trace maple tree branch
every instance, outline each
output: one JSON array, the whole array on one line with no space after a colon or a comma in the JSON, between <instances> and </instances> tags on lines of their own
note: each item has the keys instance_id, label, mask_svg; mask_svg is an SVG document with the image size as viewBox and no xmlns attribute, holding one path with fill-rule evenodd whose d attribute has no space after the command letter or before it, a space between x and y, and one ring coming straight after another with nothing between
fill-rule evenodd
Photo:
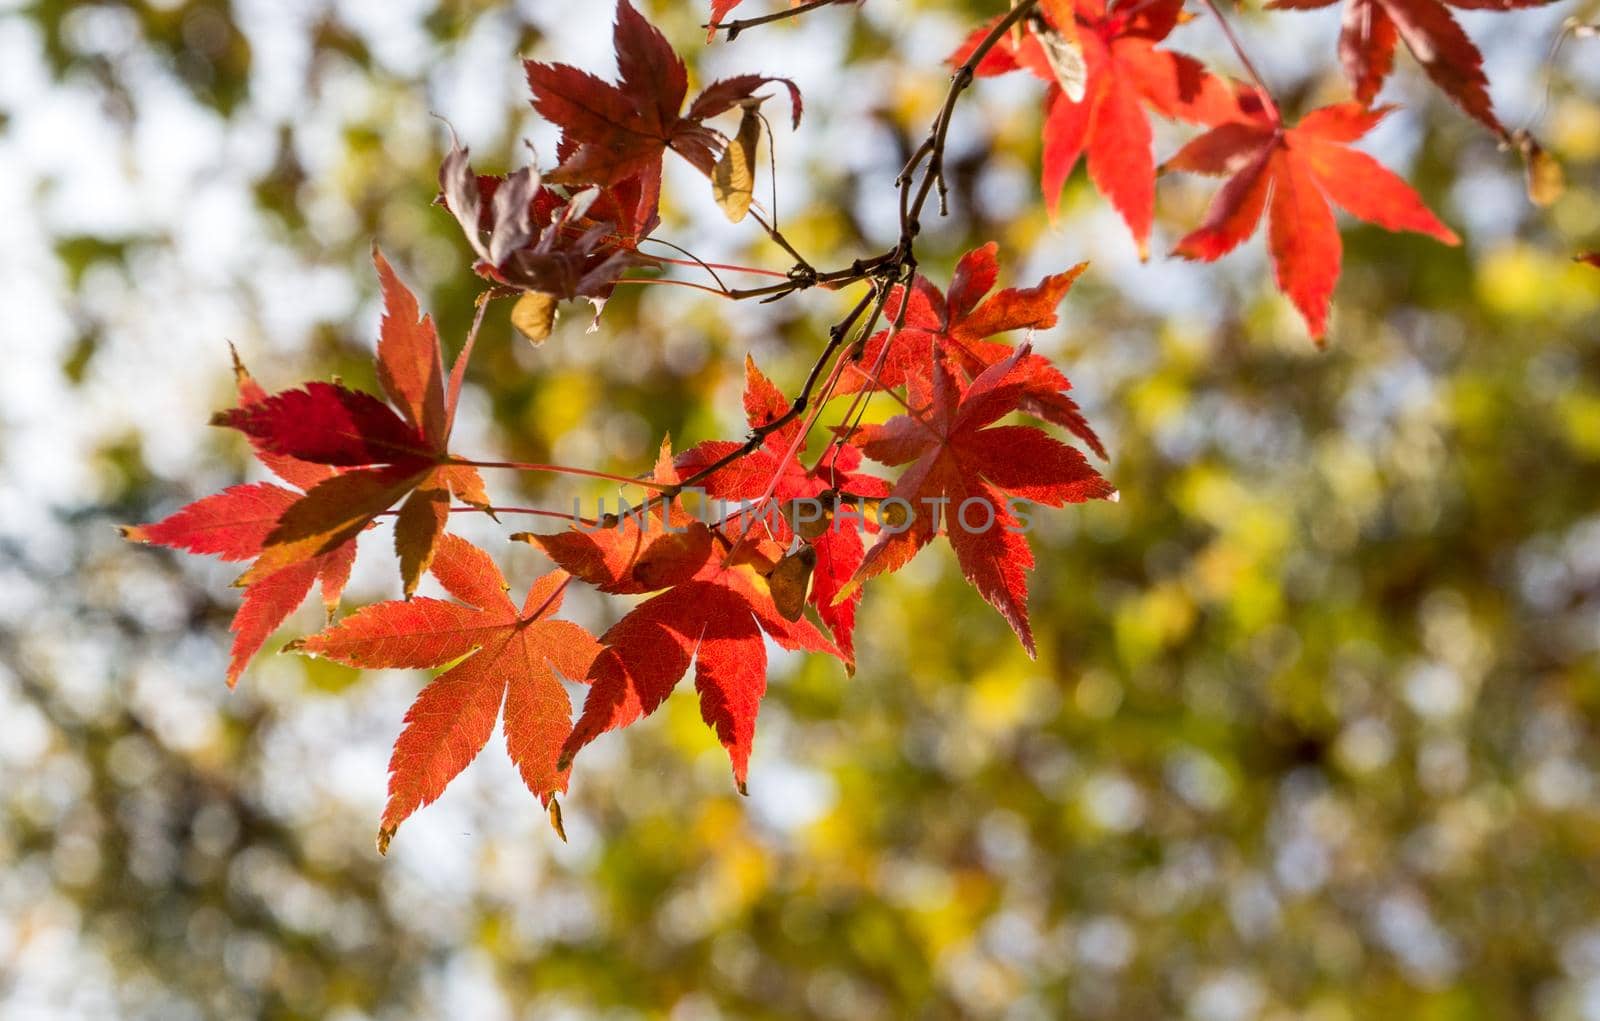
<instances>
[{"instance_id":1,"label":"maple tree branch","mask_svg":"<svg viewBox=\"0 0 1600 1021\"><path fill-rule=\"evenodd\" d=\"M661 238L648 237L641 240L669 247L685 255L688 259L678 259L661 256L648 256L654 261L670 265L687 266L694 266L704 269L726 291L726 285L715 271L719 269L731 272L737 272L755 275L783 278L788 274L770 269L732 264L708 262L699 258L686 248Z\"/></svg>"},{"instance_id":2,"label":"maple tree branch","mask_svg":"<svg viewBox=\"0 0 1600 1021\"><path fill-rule=\"evenodd\" d=\"M809 2L765 15L735 20L714 25L708 23L701 26L711 31L723 31L727 33L726 41L731 42L742 32L750 28L793 18L813 10L843 2L845 0L809 0Z\"/></svg>"},{"instance_id":3,"label":"maple tree branch","mask_svg":"<svg viewBox=\"0 0 1600 1021\"><path fill-rule=\"evenodd\" d=\"M627 285L652 286L671 286L698 290L725 297L735 297L742 292L729 289L724 286L710 286L686 280L660 277L623 277L614 281L614 286ZM754 290L760 292L774 290L781 285L774 285L774 288L759 288Z\"/></svg>"},{"instance_id":4,"label":"maple tree branch","mask_svg":"<svg viewBox=\"0 0 1600 1021\"><path fill-rule=\"evenodd\" d=\"M751 429L744 443L710 464L672 485L656 484L659 492L645 501L642 508L647 512L655 501L668 502L683 492L759 449L769 435L788 425L806 411L824 368L838 350L856 322L876 294L876 290L866 293L845 317L831 329L829 342L811 369L803 387L784 414Z\"/></svg>"},{"instance_id":5,"label":"maple tree branch","mask_svg":"<svg viewBox=\"0 0 1600 1021\"><path fill-rule=\"evenodd\" d=\"M1273 95L1245 50L1239 37L1215 0L1203 0L1205 5L1217 20L1224 34L1249 77L1261 96L1271 119L1276 124L1281 124L1282 118Z\"/></svg>"},{"instance_id":6,"label":"maple tree branch","mask_svg":"<svg viewBox=\"0 0 1600 1021\"><path fill-rule=\"evenodd\" d=\"M978 66L1013 26L1032 13L1039 0L1023 0L1015 5L1006 16L999 20L953 75L944 103L924 145L928 150L929 162L916 197L909 209L910 219L902 224L903 230L909 228L913 236L920 227L918 220L932 186L937 182L942 216L947 214L947 186L944 175L944 159L949 129L958 100L975 79ZM908 172L902 171L902 181Z\"/></svg>"},{"instance_id":7,"label":"maple tree branch","mask_svg":"<svg viewBox=\"0 0 1600 1021\"><path fill-rule=\"evenodd\" d=\"M475 513L497 515L520 515L544 517L585 525L598 525L596 521L571 513L546 509L515 506L488 506L484 507L464 505L448 507L446 513L459 514ZM377 513L376 517L398 517L400 510L386 510Z\"/></svg>"},{"instance_id":8,"label":"maple tree branch","mask_svg":"<svg viewBox=\"0 0 1600 1021\"><path fill-rule=\"evenodd\" d=\"M657 501L666 502L761 448L768 436L806 414L828 363L832 362L864 314L867 322L848 352L838 359L824 389L831 394L846 364L858 361L884 313L895 285L909 291L915 279L917 263L914 248L922 212L936 185L940 193L941 215L948 215L943 161L955 107L975 78L978 65L1014 25L1033 12L1040 0L1022 0L1000 19L952 76L951 83L928 135L897 175L901 231L896 245L885 253L838 270L819 272L811 268L775 227L753 213L770 237L798 261L786 282L752 288L718 289L685 282L677 282L736 300L758 298L767 303L818 285L831 289L869 280L874 285L830 331L829 341L813 365L804 384L784 414L751 430L743 444L675 484L652 484L658 491L644 502L647 509ZM726 24L730 40L744 28L775 21L842 0L814 0L810 3L769 15ZM859 427L869 396L858 392L844 418L852 423L832 443L841 448ZM890 339L904 325L910 304L909 296L901 302L890 328ZM793 445L790 457L801 448L818 415L812 413ZM867 376L877 377L890 350L887 342ZM549 466L526 466L531 470L559 470L577 474L594 474ZM669 283L674 281L633 278L618 283Z\"/></svg>"},{"instance_id":9,"label":"maple tree branch","mask_svg":"<svg viewBox=\"0 0 1600 1021\"><path fill-rule=\"evenodd\" d=\"M941 215L948 215L947 194L943 163L956 104L975 79L977 67L1013 26L1033 12L1039 0L1023 0L995 24L954 73L948 91L927 137L911 155L895 180L899 191L901 232L897 247L887 256L885 277L909 291L914 282L917 264L913 245L921 229L920 217L936 184L939 190ZM871 396L858 391L844 418L850 424L834 439L835 457L859 428ZM890 328L890 335L868 375L875 378L883 367L894 335L904 324L910 308L909 293L902 300ZM859 361L866 339L871 336L892 292L892 287L883 287L866 330L851 352L852 361ZM828 456L825 450L814 469ZM914 197L911 189L914 181L918 181Z\"/></svg>"},{"instance_id":10,"label":"maple tree branch","mask_svg":"<svg viewBox=\"0 0 1600 1021\"><path fill-rule=\"evenodd\" d=\"M809 261L798 252L777 227L775 221L770 224L755 210L751 209L748 215L763 228L771 240L785 250L790 256L796 260L796 269L811 273L815 272Z\"/></svg>"},{"instance_id":11,"label":"maple tree branch","mask_svg":"<svg viewBox=\"0 0 1600 1021\"><path fill-rule=\"evenodd\" d=\"M848 314L831 328L829 348L835 348L850 333L868 305L877 297L881 287L875 287L860 299ZM825 350L823 356L814 364L806 381L803 393L808 395L814 387L827 358L829 352Z\"/></svg>"},{"instance_id":12,"label":"maple tree branch","mask_svg":"<svg viewBox=\"0 0 1600 1021\"><path fill-rule=\"evenodd\" d=\"M549 464L502 461L486 461L455 457L450 457L449 464L479 468L503 469L527 472L542 472L591 478L658 490L669 489L667 485L649 479L625 476L595 470Z\"/></svg>"},{"instance_id":13,"label":"maple tree branch","mask_svg":"<svg viewBox=\"0 0 1600 1021\"><path fill-rule=\"evenodd\" d=\"M897 254L892 251L870 259L854 261L851 265L838 270L801 275L790 274L790 279L784 283L754 288L728 290L726 296L736 301L759 297L769 300L776 300L791 293L817 286L834 289L871 278L879 274L883 267L892 264Z\"/></svg>"},{"instance_id":14,"label":"maple tree branch","mask_svg":"<svg viewBox=\"0 0 1600 1021\"><path fill-rule=\"evenodd\" d=\"M858 362L884 311L896 284L909 291L915 279L917 263L913 244L921 229L920 216L936 184L941 198L941 215L947 215L947 188L943 173L943 160L956 104L976 78L976 68L1012 27L1033 12L1040 0L1023 0L997 22L954 74L942 105L928 134L897 175L901 231L896 247L862 267L870 266L875 283L871 316L846 358ZM857 392L845 416L848 427L840 432L831 445L841 449L858 429L871 395ZM803 395L808 397L822 369L866 305L859 305L842 332L837 326L828 347L815 365ZM901 302L890 328L890 340L904 324L910 307L909 294ZM875 377L881 370L890 348L887 341L869 375ZM815 471L828 456L825 450L811 470ZM729 455L729 464L743 454L736 450ZM829 392L837 380L830 380Z\"/></svg>"},{"instance_id":15,"label":"maple tree branch","mask_svg":"<svg viewBox=\"0 0 1600 1021\"><path fill-rule=\"evenodd\" d=\"M824 393L790 443L788 448L779 460L779 464L788 464L796 460L804 447L810 432L819 417L823 406L835 388L848 361L842 357L835 362L824 389ZM807 381L805 394L808 396L829 356L849 333L855 319L873 295L869 294L856 307L850 317L835 326L831 332L829 348L813 367ZM781 474L774 472L761 496L753 506L762 508L775 497ZM729 558L747 537L756 519L752 517L747 520L734 549L729 550ZM790 418L801 409L792 406Z\"/></svg>"}]
</instances>

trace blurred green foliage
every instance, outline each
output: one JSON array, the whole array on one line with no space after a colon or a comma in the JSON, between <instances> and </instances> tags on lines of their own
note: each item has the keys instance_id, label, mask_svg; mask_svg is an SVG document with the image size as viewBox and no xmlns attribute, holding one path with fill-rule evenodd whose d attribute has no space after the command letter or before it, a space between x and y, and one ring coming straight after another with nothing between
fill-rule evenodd
<instances>
[{"instance_id":1,"label":"blurred green foliage","mask_svg":"<svg viewBox=\"0 0 1600 1021\"><path fill-rule=\"evenodd\" d=\"M509 770L483 766L410 824L387 861L370 847L388 748L418 676L374 677L284 658L219 691L231 593L224 570L118 544L109 523L150 519L245 470L244 451L192 421L155 435L113 399L51 412L98 420L75 495L50 505L59 538L36 544L20 524L1 527L0 684L6 778L0 800L0 1016L808 1018L1600 1019L1600 275L1568 259L1600 237L1600 113L1590 40L1543 69L1554 19L1508 15L1495 52L1553 97L1536 130L1567 168L1570 190L1552 210L1521 202L1515 159L1401 69L1417 108L1388 143L1417 155L1407 174L1469 241L1463 250L1353 227L1328 351L1313 350L1254 252L1216 268L1138 263L1080 175L1052 228L1037 201L1038 94L1017 82L978 88L959 121L951 220L930 230L923 265L937 281L966 247L996 237L1016 282L1087 256L1097 261L1041 345L1071 374L1109 447L1121 502L1038 515L1032 609L1042 654L1032 663L938 548L866 593L856 677L821 659L781 659L764 708L749 801L737 797L691 696L596 746L565 803L573 845L560 847ZM35 3L1 16L8 44L42 56L50 90L88 90L124 139L179 87L203 120L252 126L253 153L236 175L262 277L287 265L333 274L370 309L374 237L423 293L450 345L465 335L476 287L452 223L431 205L444 135L429 110L473 117L475 157L496 170L524 160L515 55L550 56L556 18L605 23L605 10L445 2L356 19L352 5L309 4L279 24L256 4ZM661 288L621 288L593 332L576 306L535 353L492 311L470 373L472 433L507 457L637 471L657 443L735 435L744 351L792 390L845 299L823 294L752 310ZM808 75L808 123L779 142L785 233L828 264L877 249L892 172L944 93L936 52L993 5L873 0L746 35L728 52L700 46L699 3L651 5L702 78L731 69ZM155 299L179 234L44 223L66 321L54 363L71 395L143 355L126 317ZM371 387L372 316L345 314L242 339L269 387L329 373ZM670 188L664 236L697 238L730 257L783 269L771 245L706 217L708 198ZM1292 106L1339 94L1330 25L1272 15L1245 31L1317 39L1323 64L1274 69ZM502 492L559 507L602 493L546 479L495 479ZM246 318L280 314L253 271L194 285L235 294ZM436 71L503 60L502 91L464 97ZM1167 237L1200 215L1206 188L1170 182L1161 197ZM260 38L304 48L296 79L263 79ZM207 402L229 400L218 346L179 352L213 364ZM513 582L539 567L532 552L505 552ZM1226 62L1202 32L1181 45ZM407 47L388 39L384 19L405 20ZM126 404L165 400L146 379ZM594 625L618 611L575 599Z\"/></svg>"}]
</instances>

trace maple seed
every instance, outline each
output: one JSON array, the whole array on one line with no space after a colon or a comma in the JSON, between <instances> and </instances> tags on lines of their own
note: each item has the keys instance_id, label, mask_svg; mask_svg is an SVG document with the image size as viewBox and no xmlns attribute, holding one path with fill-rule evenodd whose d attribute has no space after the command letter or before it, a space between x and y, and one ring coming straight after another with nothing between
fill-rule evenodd
<instances>
[{"instance_id":1,"label":"maple seed","mask_svg":"<svg viewBox=\"0 0 1600 1021\"><path fill-rule=\"evenodd\" d=\"M1526 189L1530 201L1541 207L1549 207L1559 200L1565 190L1565 175L1559 162L1552 156L1527 131L1517 131L1512 139L1524 160L1526 168Z\"/></svg>"},{"instance_id":2,"label":"maple seed","mask_svg":"<svg viewBox=\"0 0 1600 1021\"><path fill-rule=\"evenodd\" d=\"M781 558L768 576L768 580L774 603L781 616L790 621L799 621L810 592L813 575L817 561L817 553L813 546L806 544Z\"/></svg>"},{"instance_id":3,"label":"maple seed","mask_svg":"<svg viewBox=\"0 0 1600 1021\"><path fill-rule=\"evenodd\" d=\"M804 539L810 541L826 535L831 529L835 514L836 497L825 494L817 498L796 499L783 504L779 509L786 524Z\"/></svg>"},{"instance_id":4,"label":"maple seed","mask_svg":"<svg viewBox=\"0 0 1600 1021\"><path fill-rule=\"evenodd\" d=\"M879 505L879 514L882 524L892 530L903 530L911 520L911 508L902 501L890 503L883 503Z\"/></svg>"}]
</instances>

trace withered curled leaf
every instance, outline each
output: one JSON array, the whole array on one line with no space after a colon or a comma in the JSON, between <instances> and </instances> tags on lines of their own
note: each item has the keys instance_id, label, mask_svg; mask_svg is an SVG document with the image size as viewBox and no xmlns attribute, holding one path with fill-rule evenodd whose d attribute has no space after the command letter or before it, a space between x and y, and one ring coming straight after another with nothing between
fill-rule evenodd
<instances>
[{"instance_id":1,"label":"withered curled leaf","mask_svg":"<svg viewBox=\"0 0 1600 1021\"><path fill-rule=\"evenodd\" d=\"M731 138L712 171L711 180L714 198L730 222L736 223L742 221L748 213L753 199L756 160L761 138L762 124L759 112L760 99L743 101L743 112L736 135Z\"/></svg>"},{"instance_id":2,"label":"withered curled leaf","mask_svg":"<svg viewBox=\"0 0 1600 1021\"><path fill-rule=\"evenodd\" d=\"M1045 57L1062 91L1070 102L1077 103L1082 101L1086 93L1089 73L1076 23L1072 21L1065 21L1062 28L1046 27L1036 29Z\"/></svg>"},{"instance_id":3,"label":"withered curled leaf","mask_svg":"<svg viewBox=\"0 0 1600 1021\"><path fill-rule=\"evenodd\" d=\"M536 291L527 291L519 296L511 311L511 322L520 335L536 346L541 345L552 332L558 301L554 295Z\"/></svg>"}]
</instances>

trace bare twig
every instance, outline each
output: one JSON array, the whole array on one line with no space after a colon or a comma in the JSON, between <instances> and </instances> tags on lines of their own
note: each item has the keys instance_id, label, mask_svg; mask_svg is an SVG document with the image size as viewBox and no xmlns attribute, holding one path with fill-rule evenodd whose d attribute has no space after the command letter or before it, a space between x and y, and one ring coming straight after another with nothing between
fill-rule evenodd
<instances>
[{"instance_id":1,"label":"bare twig","mask_svg":"<svg viewBox=\"0 0 1600 1021\"><path fill-rule=\"evenodd\" d=\"M809 0L809 2L765 15L735 20L718 24L705 24L701 26L711 31L726 31L727 41L732 42L742 32L748 29L796 17L816 9L843 2L845 0Z\"/></svg>"},{"instance_id":2,"label":"bare twig","mask_svg":"<svg viewBox=\"0 0 1600 1021\"><path fill-rule=\"evenodd\" d=\"M589 526L599 525L598 521L570 513L539 508L515 506L495 506L489 507L467 506L452 506L447 509L447 513L454 514L480 513L494 515L519 515L544 517ZM395 517L400 514L400 510L386 510L378 513L376 517Z\"/></svg>"},{"instance_id":3,"label":"bare twig","mask_svg":"<svg viewBox=\"0 0 1600 1021\"><path fill-rule=\"evenodd\" d=\"M1246 52L1240 40L1215 0L1202 0L1216 19L1236 55L1261 97L1274 124L1281 124L1282 118L1273 95Z\"/></svg>"},{"instance_id":4,"label":"bare twig","mask_svg":"<svg viewBox=\"0 0 1600 1021\"><path fill-rule=\"evenodd\" d=\"M926 139L918 146L899 174L901 232L899 241L884 275L905 291L882 349L868 375L876 378L884 366L894 336L903 327L910 307L909 291L914 284L917 264L913 246L921 228L920 216L935 185L939 189L942 215L947 215L944 161L950 127L957 102L975 78L977 66L1014 26L1033 13L1039 0L1023 0L998 21L953 75L944 101ZM858 391L844 419L848 424L833 440L834 459L859 428L872 394ZM850 355L859 361L867 338L871 336L892 292L891 287L884 287L868 328ZM825 450L817 465L828 456Z\"/></svg>"},{"instance_id":5,"label":"bare twig","mask_svg":"<svg viewBox=\"0 0 1600 1021\"><path fill-rule=\"evenodd\" d=\"M649 500L669 500L719 471L758 450L768 436L791 423L807 410L824 368L841 346L854 324L874 297L876 292L867 292L848 315L831 329L829 342L809 372L806 382L785 413L751 430L744 444L674 485L660 487L660 492Z\"/></svg>"},{"instance_id":6,"label":"bare twig","mask_svg":"<svg viewBox=\"0 0 1600 1021\"><path fill-rule=\"evenodd\" d=\"M668 485L645 478L624 476L595 470L550 464L502 461L485 461L451 457L448 464L493 469L504 469L527 472L539 472L592 478L661 491L672 488Z\"/></svg>"},{"instance_id":7,"label":"bare twig","mask_svg":"<svg viewBox=\"0 0 1600 1021\"><path fill-rule=\"evenodd\" d=\"M815 273L808 261L797 251L776 226L776 217L770 225L756 210L752 209L749 214L766 232L770 238L796 260L796 272Z\"/></svg>"},{"instance_id":8,"label":"bare twig","mask_svg":"<svg viewBox=\"0 0 1600 1021\"><path fill-rule=\"evenodd\" d=\"M910 225L913 237L919 225L917 219L920 215L931 187L936 183L939 190L942 214L946 214L947 187L944 175L944 160L949 129L957 101L975 78L977 69L983 60L1013 26L1032 13L1039 0L1022 0L1004 17L991 30L956 71L942 107L927 140L930 162L916 197L910 208Z\"/></svg>"}]
</instances>

